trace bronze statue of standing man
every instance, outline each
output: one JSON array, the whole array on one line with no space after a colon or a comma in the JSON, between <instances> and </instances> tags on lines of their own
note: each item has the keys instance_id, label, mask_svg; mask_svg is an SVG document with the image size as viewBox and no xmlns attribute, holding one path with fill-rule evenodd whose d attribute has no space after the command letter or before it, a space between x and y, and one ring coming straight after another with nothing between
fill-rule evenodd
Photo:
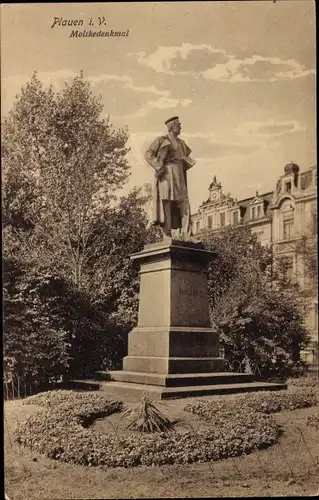
<instances>
[{"instance_id":1,"label":"bronze statue of standing man","mask_svg":"<svg viewBox=\"0 0 319 500\"><path fill-rule=\"evenodd\" d=\"M178 229L180 234L188 241L191 237L191 220L190 207L187 186L187 170L195 165L195 161L189 156L191 151L184 141L179 138L181 130L181 124L178 117L175 116L165 121L168 130L168 134L157 138L149 147L146 152L145 157L146 161L155 169L155 180L153 194L153 222L161 225L166 236L171 238L172 234L172 229Z\"/></svg>"}]
</instances>

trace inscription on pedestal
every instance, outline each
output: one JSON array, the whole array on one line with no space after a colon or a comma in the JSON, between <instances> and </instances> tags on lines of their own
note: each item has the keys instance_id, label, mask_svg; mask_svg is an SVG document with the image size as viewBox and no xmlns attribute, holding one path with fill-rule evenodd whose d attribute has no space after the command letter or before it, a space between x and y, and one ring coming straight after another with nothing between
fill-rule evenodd
<instances>
[{"instance_id":1,"label":"inscription on pedestal","mask_svg":"<svg viewBox=\"0 0 319 500\"><path fill-rule=\"evenodd\" d=\"M178 290L179 295L182 295L194 297L198 297L204 300L208 299L207 298L207 294L205 294L202 290L194 288L180 286L179 285Z\"/></svg>"}]
</instances>

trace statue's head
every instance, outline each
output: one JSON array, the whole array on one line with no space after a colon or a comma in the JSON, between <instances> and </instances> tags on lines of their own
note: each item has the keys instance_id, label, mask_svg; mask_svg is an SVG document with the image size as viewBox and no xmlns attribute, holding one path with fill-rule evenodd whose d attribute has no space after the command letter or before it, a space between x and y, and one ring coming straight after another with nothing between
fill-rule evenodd
<instances>
[{"instance_id":1,"label":"statue's head","mask_svg":"<svg viewBox=\"0 0 319 500\"><path fill-rule=\"evenodd\" d=\"M168 132L172 132L177 136L180 134L181 130L181 124L178 117L176 115L175 117L169 118L169 119L165 121L165 123L168 129Z\"/></svg>"}]
</instances>

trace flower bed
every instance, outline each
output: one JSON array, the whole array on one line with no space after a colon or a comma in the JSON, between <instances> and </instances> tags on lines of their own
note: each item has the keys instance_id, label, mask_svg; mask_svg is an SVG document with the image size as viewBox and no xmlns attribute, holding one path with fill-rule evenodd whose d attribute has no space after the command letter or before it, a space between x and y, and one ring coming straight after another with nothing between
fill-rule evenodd
<instances>
[{"instance_id":1,"label":"flower bed","mask_svg":"<svg viewBox=\"0 0 319 500\"><path fill-rule=\"evenodd\" d=\"M285 410L291 410L315 406L318 402L318 396L313 389L296 389L289 391L282 391L278 392L264 391L237 396L235 400L230 401L224 400L215 401L207 400L202 400L186 405L185 410L201 416L210 420L222 410L227 412L228 418L240 408L244 413L249 411L249 409L262 414L270 414Z\"/></svg>"},{"instance_id":2,"label":"flower bed","mask_svg":"<svg viewBox=\"0 0 319 500\"><path fill-rule=\"evenodd\" d=\"M311 372L302 376L289 378L287 381L288 386L295 387L305 387L309 388L318 389L319 383L319 378L318 373L311 373Z\"/></svg>"},{"instance_id":3,"label":"flower bed","mask_svg":"<svg viewBox=\"0 0 319 500\"><path fill-rule=\"evenodd\" d=\"M92 466L102 465L112 467L131 467L143 465L147 466L199 462L239 456L270 445L276 442L279 434L279 428L270 417L246 407L236 407L220 406L211 417L208 427L204 430L170 434L164 433L140 434L132 433L118 435L110 429L110 435L96 433L86 425L101 416L113 413L122 409L122 402L107 400L98 394L74 393L67 391L54 391L54 393L46 393L28 398L25 403L39 404L44 407L21 424L17 429L15 438L19 443L51 458L66 462Z\"/></svg>"},{"instance_id":4,"label":"flower bed","mask_svg":"<svg viewBox=\"0 0 319 500\"><path fill-rule=\"evenodd\" d=\"M106 401L105 397L102 396L98 391L94 392L77 392L70 390L59 389L57 390L47 391L29 397L24 400L23 404L27 405L31 404L35 404L45 408L54 407L61 404L66 403L71 405L85 402L96 403L102 403Z\"/></svg>"},{"instance_id":5,"label":"flower bed","mask_svg":"<svg viewBox=\"0 0 319 500\"><path fill-rule=\"evenodd\" d=\"M268 414L274 413L286 410L292 410L310 407L318 404L318 394L314 389L306 387L302 389L296 388L290 390L274 392L272 391L263 391L250 394L249 397L245 396L240 396L239 399L240 404L246 405L258 411Z\"/></svg>"}]
</instances>

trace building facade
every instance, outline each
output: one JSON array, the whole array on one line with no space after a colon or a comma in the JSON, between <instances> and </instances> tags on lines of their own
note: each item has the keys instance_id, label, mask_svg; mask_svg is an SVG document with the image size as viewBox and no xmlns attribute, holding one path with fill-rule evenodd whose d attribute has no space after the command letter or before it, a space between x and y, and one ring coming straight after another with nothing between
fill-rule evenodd
<instances>
[{"instance_id":1,"label":"building facade","mask_svg":"<svg viewBox=\"0 0 319 500\"><path fill-rule=\"evenodd\" d=\"M312 335L312 342L307 356L309 361L318 361L318 299L316 285L316 276L313 281L306 272L305 255L300 249L302 242L316 243L317 233L317 170L315 166L301 173L299 166L293 163L288 163L284 168L284 172L277 181L274 190L263 194L256 192L255 196L241 200L232 197L230 193L224 194L221 185L215 177L209 187L209 197L199 208L198 212L192 216L192 229L194 235L199 235L203 232L210 231L219 231L226 227L241 224L248 224L259 242L263 245L269 245L276 257L282 259L288 277L298 282L304 292L301 301L304 311L307 326Z\"/></svg>"}]
</instances>

